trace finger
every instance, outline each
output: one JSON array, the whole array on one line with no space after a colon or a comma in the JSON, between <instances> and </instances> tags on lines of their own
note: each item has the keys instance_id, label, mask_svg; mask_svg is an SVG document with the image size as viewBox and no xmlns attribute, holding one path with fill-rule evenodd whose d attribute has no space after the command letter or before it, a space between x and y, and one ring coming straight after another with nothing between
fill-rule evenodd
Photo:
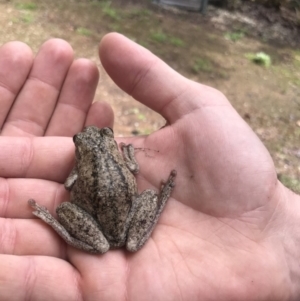
<instances>
[{"instance_id":1,"label":"finger","mask_svg":"<svg viewBox=\"0 0 300 301\"><path fill-rule=\"evenodd\" d=\"M86 59L78 59L71 65L64 84L56 107L46 131L46 135L59 136L71 136L80 131L85 123L87 113L94 98L95 91L99 80L99 73L95 64Z\"/></svg>"},{"instance_id":2,"label":"finger","mask_svg":"<svg viewBox=\"0 0 300 301\"><path fill-rule=\"evenodd\" d=\"M197 84L183 77L146 49L140 46L121 35L116 33L106 35L101 41L99 50L101 61L107 72L116 83L125 91L139 101L161 114L171 123L183 115L191 111L200 106L202 100L202 106L212 93L211 88ZM194 99L201 94L198 100ZM206 100L201 96L206 95Z\"/></svg>"},{"instance_id":3,"label":"finger","mask_svg":"<svg viewBox=\"0 0 300 301\"><path fill-rule=\"evenodd\" d=\"M24 256L0 255L0 260L1 264L0 273L1 284L0 289L0 295L2 300L12 300L16 301L27 300L61 301L78 300L81 293L79 290L80 286L78 284L80 276L74 268L66 261L51 257L37 256Z\"/></svg>"},{"instance_id":4,"label":"finger","mask_svg":"<svg viewBox=\"0 0 300 301\"><path fill-rule=\"evenodd\" d=\"M62 86L69 68L73 60L73 51L70 45L65 41L58 39L53 39L44 43L41 48L34 61L32 69L26 82L19 94L9 114L3 129L2 135L43 135L45 130L52 115Z\"/></svg>"},{"instance_id":5,"label":"finger","mask_svg":"<svg viewBox=\"0 0 300 301\"><path fill-rule=\"evenodd\" d=\"M93 254L89 256L84 252L79 252L74 249L70 249L70 256L72 259L72 263L77 269L84 279L83 292L84 296L93 296L93 300L141 300L141 298L134 298L128 297L128 287L125 285L129 279L129 275L131 272L131 266L128 261L128 254L122 249L110 250L106 253L97 255Z\"/></svg>"},{"instance_id":6,"label":"finger","mask_svg":"<svg viewBox=\"0 0 300 301\"><path fill-rule=\"evenodd\" d=\"M31 49L27 45L20 42L10 42L0 47L0 130L3 125L8 113L13 105L15 99L23 85L27 77L32 65L33 59L33 55Z\"/></svg>"},{"instance_id":7,"label":"finger","mask_svg":"<svg viewBox=\"0 0 300 301\"><path fill-rule=\"evenodd\" d=\"M93 103L88 112L86 120L85 125L86 126L94 125L100 128L104 127L108 127L113 128L114 120L114 115L113 111L111 107L108 103L102 101L102 102L96 101L98 102Z\"/></svg>"},{"instance_id":8,"label":"finger","mask_svg":"<svg viewBox=\"0 0 300 301\"><path fill-rule=\"evenodd\" d=\"M67 246L53 229L38 218L28 219L12 219L0 218L0 226L2 230L0 234L1 241L0 248L0 254L27 255L40 255L64 258L66 253L66 248Z\"/></svg>"},{"instance_id":9,"label":"finger","mask_svg":"<svg viewBox=\"0 0 300 301\"><path fill-rule=\"evenodd\" d=\"M74 164L74 144L70 138L58 137L5 137L0 137L0 176L6 178L34 178L45 179L63 183Z\"/></svg>"},{"instance_id":10,"label":"finger","mask_svg":"<svg viewBox=\"0 0 300 301\"><path fill-rule=\"evenodd\" d=\"M53 229L42 221L34 216L32 208L27 201L32 198L36 200L38 204L45 206L54 217L56 217L56 207L64 201L69 201L69 193L65 190L64 186L54 182L42 180L30 179L1 179L0 184L0 227L2 230L0 234L0 253L20 255L33 255L37 254L50 256L63 257L66 251L66 245Z\"/></svg>"},{"instance_id":11,"label":"finger","mask_svg":"<svg viewBox=\"0 0 300 301\"><path fill-rule=\"evenodd\" d=\"M56 209L63 201L69 201L69 193L65 190L64 186L54 182L42 180L30 179L0 179L0 229L2 229L0 236L0 253L20 255L36 255L34 254L60 257L64 256L67 246L52 228L34 216L32 208L27 201L32 198L36 200L39 205L45 206L54 217L56 217Z\"/></svg>"},{"instance_id":12,"label":"finger","mask_svg":"<svg viewBox=\"0 0 300 301\"><path fill-rule=\"evenodd\" d=\"M6 218L23 219L35 218L32 213L33 210L28 203L28 199L33 199L41 205L46 207L52 215L56 215L55 210L62 202L69 201L70 197L68 192L64 187L64 185L52 181L33 179L2 179L0 181L0 217Z\"/></svg>"},{"instance_id":13,"label":"finger","mask_svg":"<svg viewBox=\"0 0 300 301\"><path fill-rule=\"evenodd\" d=\"M123 300L127 293L125 285L128 274L128 270L126 258L120 254L115 255L116 251L113 251L109 254L94 256L96 255L88 256L82 252L78 252L73 256L83 267L84 271L78 271L70 264L67 261L51 257L39 256L24 256L0 255L0 277L1 281L0 294L2 300L8 300L21 301L26 300L37 301L41 300L46 301L98 300Z\"/></svg>"}]
</instances>

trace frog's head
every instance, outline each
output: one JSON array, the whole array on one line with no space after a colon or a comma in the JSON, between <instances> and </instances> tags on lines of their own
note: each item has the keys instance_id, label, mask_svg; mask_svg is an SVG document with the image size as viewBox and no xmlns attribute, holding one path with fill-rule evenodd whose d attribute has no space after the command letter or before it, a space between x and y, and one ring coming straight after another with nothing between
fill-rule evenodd
<instances>
[{"instance_id":1,"label":"frog's head","mask_svg":"<svg viewBox=\"0 0 300 301\"><path fill-rule=\"evenodd\" d=\"M112 129L108 127L101 128L101 129L95 126L89 126L85 127L83 131L78 133L79 134L74 135L73 139L76 149L76 158L78 159L82 156L88 156L89 154L102 153L112 152L113 150L118 149L118 147L114 139L114 133Z\"/></svg>"}]
</instances>

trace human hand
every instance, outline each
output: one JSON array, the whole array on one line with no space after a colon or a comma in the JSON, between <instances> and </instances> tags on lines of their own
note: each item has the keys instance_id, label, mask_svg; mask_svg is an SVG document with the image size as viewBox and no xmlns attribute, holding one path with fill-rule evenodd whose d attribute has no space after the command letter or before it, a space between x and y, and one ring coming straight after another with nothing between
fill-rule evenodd
<instances>
[{"instance_id":1,"label":"human hand","mask_svg":"<svg viewBox=\"0 0 300 301\"><path fill-rule=\"evenodd\" d=\"M13 295L16 300L24 300L24 295L31 300L124 300L287 300L299 300L299 269L297 244L300 240L297 228L299 221L299 211L298 198L278 182L273 163L266 149L248 126L234 110L222 94L211 88L191 82L178 74L146 50L119 35L110 34L101 41L100 56L104 67L116 83L129 94L164 116L168 122L167 126L146 137L137 137L126 140L135 146L160 150L149 158L142 152L138 152L137 159L140 165L140 173L137 178L140 190L154 186L158 188L161 180L165 178L174 167L177 171L176 187L150 239L140 251L131 255L123 249L110 251L103 255L91 255L65 246L51 229L37 220L28 220L31 215L30 207L26 213L27 198L32 197L52 209L65 198L66 194L59 183L66 178L65 170L71 166L72 142L62 138L35 138L31 149L21 148L23 152L13 156L15 165L22 164L26 177L44 178L33 185L27 178L27 184L21 189L10 184L10 193L6 208L6 217L19 218L11 227L4 227L2 253L17 254L23 256L1 255L3 266L0 270L0 279L5 279L5 286L0 291L0 295L8 298ZM21 140L12 140L10 146L0 148L0 159L11 154ZM8 168L8 160L3 160L2 177L13 171ZM58 172L61 163L63 172Z\"/></svg>"},{"instance_id":2,"label":"human hand","mask_svg":"<svg viewBox=\"0 0 300 301\"><path fill-rule=\"evenodd\" d=\"M0 47L0 94L1 98L0 117L1 136L72 136L81 130L86 125L95 124L102 126L113 124L113 115L110 107L106 103L96 102L91 105L99 77L98 69L92 62L86 59L74 60L72 47L65 41L58 39L51 39L43 44L34 59L31 49L27 45L20 42L10 42Z\"/></svg>"},{"instance_id":3,"label":"human hand","mask_svg":"<svg viewBox=\"0 0 300 301\"><path fill-rule=\"evenodd\" d=\"M167 121L167 126L148 136L134 138L130 140L136 147L144 147L150 149L159 149L159 153L152 158L139 153L137 159L140 164L140 187L145 188L152 184L158 187L160 178L166 176L171 169L177 169L176 188L150 240L142 251L130 258L127 268L127 297L133 300L145 295L144 300L282 300L300 300L299 250L300 246L300 207L299 197L282 185L277 179L274 164L267 150L251 129L237 113L225 97L214 89L191 81L181 76L150 53L121 36L113 34L103 38L100 49L100 56L104 67L113 80L125 91L139 101L161 114Z\"/></svg>"}]
</instances>

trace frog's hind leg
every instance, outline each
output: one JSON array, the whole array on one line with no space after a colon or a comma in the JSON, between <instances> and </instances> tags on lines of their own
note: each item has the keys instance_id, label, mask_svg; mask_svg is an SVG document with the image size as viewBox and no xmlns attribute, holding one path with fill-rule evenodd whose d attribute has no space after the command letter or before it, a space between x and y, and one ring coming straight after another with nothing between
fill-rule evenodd
<instances>
[{"instance_id":1,"label":"frog's hind leg","mask_svg":"<svg viewBox=\"0 0 300 301\"><path fill-rule=\"evenodd\" d=\"M168 200L175 185L174 181L176 176L176 172L174 169L170 174L170 175L166 183L163 184L159 196L152 190L146 190L141 193L135 200L136 204L135 205L136 208L133 216L131 221L128 233L126 245L127 250L133 252L139 250L143 246L150 236L164 208L167 201Z\"/></svg>"},{"instance_id":2,"label":"frog's hind leg","mask_svg":"<svg viewBox=\"0 0 300 301\"><path fill-rule=\"evenodd\" d=\"M53 217L46 207L38 205L34 200L30 199L28 202L30 206L34 209L33 214L41 219L55 230L63 239L66 243L76 248L92 253L105 253L109 248L109 244L99 228L97 222L83 210L76 205L69 202L64 202L57 208L57 212L60 222ZM68 225L72 224L72 228Z\"/></svg>"}]
</instances>

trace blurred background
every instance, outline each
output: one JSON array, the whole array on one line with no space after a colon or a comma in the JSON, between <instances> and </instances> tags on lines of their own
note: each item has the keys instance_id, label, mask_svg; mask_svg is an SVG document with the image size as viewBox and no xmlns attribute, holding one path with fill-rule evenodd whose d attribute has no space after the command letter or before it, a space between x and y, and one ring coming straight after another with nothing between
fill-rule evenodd
<instances>
[{"instance_id":1,"label":"blurred background","mask_svg":"<svg viewBox=\"0 0 300 301\"><path fill-rule=\"evenodd\" d=\"M115 113L115 136L147 135L163 126L165 122L162 117L135 101L116 86L102 68L98 58L98 43L105 34L112 31L120 32L153 52L180 73L193 80L215 87L224 93L239 113L258 135L270 152L275 162L279 178L286 186L299 193L300 189L300 138L300 0L256 0L252 1L232 0L155 0L130 0L101 1L97 0L36 0L28 1L0 0L0 45L12 40L25 41L35 52L46 39L54 37L65 39L71 44L77 57L89 58L99 66L101 77L94 101L105 100L111 104Z\"/></svg>"}]
</instances>

